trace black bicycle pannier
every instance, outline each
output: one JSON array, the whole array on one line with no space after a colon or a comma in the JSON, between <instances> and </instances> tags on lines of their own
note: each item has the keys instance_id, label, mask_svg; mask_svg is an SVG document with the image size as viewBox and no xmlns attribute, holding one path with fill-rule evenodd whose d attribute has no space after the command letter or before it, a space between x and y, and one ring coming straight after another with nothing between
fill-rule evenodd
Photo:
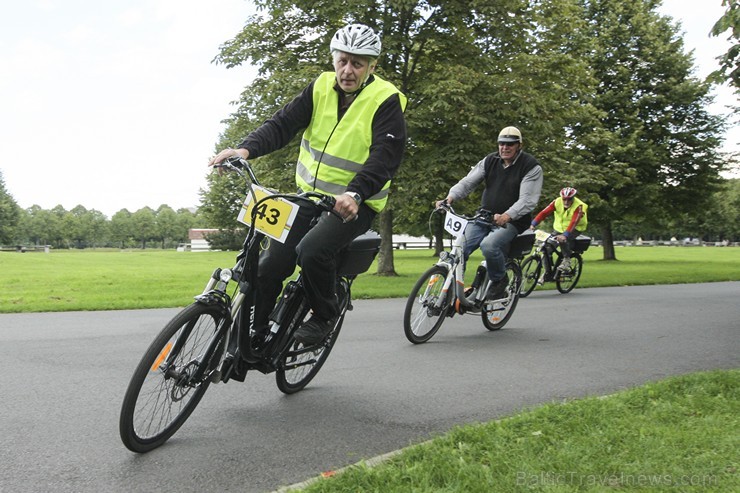
<instances>
[{"instance_id":1,"label":"black bicycle pannier","mask_svg":"<svg viewBox=\"0 0 740 493\"><path fill-rule=\"evenodd\" d=\"M340 259L338 265L338 275L358 275L367 271L370 267L380 249L381 237L374 231L371 230L354 239L344 252L340 255Z\"/></svg>"},{"instance_id":2,"label":"black bicycle pannier","mask_svg":"<svg viewBox=\"0 0 740 493\"><path fill-rule=\"evenodd\" d=\"M586 251L589 247L591 242L591 238L587 236L583 235L578 235L575 240L573 251L577 253L581 253Z\"/></svg>"},{"instance_id":3,"label":"black bicycle pannier","mask_svg":"<svg viewBox=\"0 0 740 493\"><path fill-rule=\"evenodd\" d=\"M526 230L514 238L510 244L509 253L509 257L514 258L520 258L527 255L531 252L535 239L535 233L530 230Z\"/></svg>"}]
</instances>

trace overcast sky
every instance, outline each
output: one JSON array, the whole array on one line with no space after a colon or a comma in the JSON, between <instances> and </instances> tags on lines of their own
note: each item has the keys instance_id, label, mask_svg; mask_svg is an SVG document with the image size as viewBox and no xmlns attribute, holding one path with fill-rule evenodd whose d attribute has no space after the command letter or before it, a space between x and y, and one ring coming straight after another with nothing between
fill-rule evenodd
<instances>
[{"instance_id":1,"label":"overcast sky","mask_svg":"<svg viewBox=\"0 0 740 493\"><path fill-rule=\"evenodd\" d=\"M109 217L124 207L132 212L146 206L196 207L199 203L199 189L205 185L206 165L222 127L221 121L235 109L231 105L255 72L249 67L230 69L211 63L221 44L239 31L253 7L247 0L104 0L27 0L4 3L0 29L0 167L7 190L24 209L36 204L47 210L61 204L67 211L78 205L101 211ZM704 76L716 68L715 57L727 51L728 41L707 36L710 29L723 12L720 0L665 0L661 12L681 21L687 49L694 49L698 76ZM721 100L710 110L721 113L725 104L737 104L731 89L724 87L717 93ZM735 127L728 135L727 149L740 150L740 135Z\"/></svg>"}]
</instances>

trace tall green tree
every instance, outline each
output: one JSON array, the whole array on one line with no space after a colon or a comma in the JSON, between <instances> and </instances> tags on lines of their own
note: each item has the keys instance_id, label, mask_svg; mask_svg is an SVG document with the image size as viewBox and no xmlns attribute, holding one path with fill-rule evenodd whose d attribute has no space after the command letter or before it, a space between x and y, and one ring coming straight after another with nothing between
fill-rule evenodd
<instances>
[{"instance_id":1,"label":"tall green tree","mask_svg":"<svg viewBox=\"0 0 740 493\"><path fill-rule=\"evenodd\" d=\"M52 245L54 240L60 237L62 228L60 217L48 210L43 209L38 205L33 205L24 212L21 227L23 229L22 236L34 245Z\"/></svg>"},{"instance_id":2,"label":"tall green tree","mask_svg":"<svg viewBox=\"0 0 740 493\"><path fill-rule=\"evenodd\" d=\"M172 208L165 204L161 204L155 214L155 225L156 237L159 242L162 249L166 248L168 243L183 241L183 233L177 220L177 214ZM187 239L187 230L184 236Z\"/></svg>"},{"instance_id":3,"label":"tall green tree","mask_svg":"<svg viewBox=\"0 0 740 493\"><path fill-rule=\"evenodd\" d=\"M2 173L0 170L0 244L9 244L13 242L15 238L15 230L20 218L20 208L15 200L6 188Z\"/></svg>"},{"instance_id":4,"label":"tall green tree","mask_svg":"<svg viewBox=\"0 0 740 493\"><path fill-rule=\"evenodd\" d=\"M707 241L721 241L726 240L730 242L740 241L740 204L740 179L729 179L722 183L721 188L713 194L707 207L697 218L698 227L689 231L690 236L700 237Z\"/></svg>"},{"instance_id":5,"label":"tall green tree","mask_svg":"<svg viewBox=\"0 0 740 493\"><path fill-rule=\"evenodd\" d=\"M230 66L251 62L259 67L259 77L245 89L218 147L234 145L323 70L331 70L327 46L332 32L347 22L364 22L380 32L384 46L377 73L396 84L410 98L406 113L409 139L406 154L379 225L383 240L378 273L393 274L391 232L425 233L432 201L441 197L476 162L494 149L498 130L514 124L524 131L525 146L544 164L545 180L541 205L548 203L563 185L576 186L591 207L592 223L601 230L606 258L614 258L611 222L616 219L656 225L708 196L717 185L723 162L718 150L725 121L707 113L710 85L691 77L692 63L672 22L656 13L659 0L594 0L406 1L290 2L258 0L258 12L233 39L224 44L216 61ZM298 142L257 161L258 176L271 186L285 190L293 189L293 174ZM204 208L214 214L226 188L204 191ZM479 195L475 194L459 207L475 208Z\"/></svg>"},{"instance_id":6,"label":"tall green tree","mask_svg":"<svg viewBox=\"0 0 740 493\"><path fill-rule=\"evenodd\" d=\"M132 214L131 218L132 226L133 226L132 233L133 238L138 241L142 249L145 249L148 242L157 238L156 218L155 212L149 207L143 207Z\"/></svg>"},{"instance_id":7,"label":"tall green tree","mask_svg":"<svg viewBox=\"0 0 740 493\"><path fill-rule=\"evenodd\" d=\"M108 228L107 219L103 213L94 209L88 210L83 205L78 205L62 216L62 226L65 237L75 248L83 248L101 246L107 241Z\"/></svg>"},{"instance_id":8,"label":"tall green tree","mask_svg":"<svg viewBox=\"0 0 740 493\"><path fill-rule=\"evenodd\" d=\"M728 32L727 40L732 43L728 51L718 58L721 67L709 76L716 82L728 82L735 88L735 92L740 94L740 1L736 0L722 0L722 5L726 7L725 13L717 21L711 30L711 34L716 37L720 36ZM740 105L734 111L740 111Z\"/></svg>"},{"instance_id":9,"label":"tall green tree","mask_svg":"<svg viewBox=\"0 0 740 493\"><path fill-rule=\"evenodd\" d=\"M110 223L110 237L113 242L122 249L127 247L129 243L134 237L134 231L135 227L131 212L126 209L121 209L112 216Z\"/></svg>"},{"instance_id":10,"label":"tall green tree","mask_svg":"<svg viewBox=\"0 0 740 493\"><path fill-rule=\"evenodd\" d=\"M52 221L57 227L49 231L51 235L50 240L51 245L56 248L70 248L70 234L65 229L64 219L68 212L60 203L49 211L54 217Z\"/></svg>"},{"instance_id":11,"label":"tall green tree","mask_svg":"<svg viewBox=\"0 0 740 493\"><path fill-rule=\"evenodd\" d=\"M580 21L571 19L577 5L571 0L526 1L522 0L480 1L459 0L415 1L350 1L339 3L325 0L292 2L257 0L258 14L248 19L243 30L223 46L217 62L230 66L253 62L259 69L259 75L245 90L218 147L233 145L292 97L323 70L331 70L328 46L331 35L346 22L360 22L372 26L381 36L384 47L376 73L397 85L409 99L406 113L409 140L404 162L391 190L389 204L378 222L383 242L377 270L382 274L394 274L391 238L394 230L416 232L426 221L433 200L440 196L476 162L494 149L498 130L512 124L531 129L532 148L541 150L556 164L565 162L558 151L568 128L593 119L587 100L587 67L558 45L563 38L575 38L563 27ZM286 190L293 189L293 173L298 149L297 142L256 162L258 175L270 186ZM203 206L212 216L221 193L205 192ZM548 5L540 16L539 4Z\"/></svg>"},{"instance_id":12,"label":"tall green tree","mask_svg":"<svg viewBox=\"0 0 740 493\"><path fill-rule=\"evenodd\" d=\"M711 101L709 84L692 77L692 58L683 52L683 43L673 22L656 12L659 0L581 0L589 37L592 41L587 52L581 54L588 59L598 83L593 103L603 114L600 120L603 139L591 139L586 149L594 163L606 170L603 182L593 184L600 206L592 209L592 222L601 227L605 259L615 259L611 225L614 220L646 222L701 206L720 182L719 174L724 165L719 149L724 123L723 119L709 114L706 108ZM576 136L581 143L586 136L579 132Z\"/></svg>"}]
</instances>

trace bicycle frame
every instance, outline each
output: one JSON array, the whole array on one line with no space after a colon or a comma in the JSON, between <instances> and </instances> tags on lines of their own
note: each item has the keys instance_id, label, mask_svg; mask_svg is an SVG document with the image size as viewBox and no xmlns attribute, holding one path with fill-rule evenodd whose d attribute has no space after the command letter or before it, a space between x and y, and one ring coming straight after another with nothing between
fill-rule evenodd
<instances>
[{"instance_id":1,"label":"bicycle frame","mask_svg":"<svg viewBox=\"0 0 740 493\"><path fill-rule=\"evenodd\" d=\"M340 313L322 340L308 345L294 338L294 333L310 313L309 303L304 290L302 273L288 282L269 318L267 334L253 331L254 306L257 299L257 272L262 240L268 237L284 243L291 231L314 225L294 221L315 221L325 211L332 213L335 203L334 197L313 192L294 194L277 194L258 186L248 162L239 158L220 165L247 178L248 194L239 217L249 228L234 267L214 270L201 293L167 323L148 347L134 371L124 396L119 421L119 431L123 444L130 450L140 453L147 452L165 443L190 416L211 383L226 382L232 379L243 381L249 371L255 369L265 374L274 372L278 389L287 395L300 391L315 377L328 357L339 334L347 311L351 309L351 286L356 276L368 270L379 250L381 240L377 233L367 232L354 240L337 255L337 286L340 293ZM308 214L298 213L303 201L314 210ZM277 199L268 205L263 201Z\"/></svg>"},{"instance_id":2,"label":"bicycle frame","mask_svg":"<svg viewBox=\"0 0 740 493\"><path fill-rule=\"evenodd\" d=\"M555 237L558 236L554 233L550 233L547 237L537 249L537 253L539 254L546 275L551 276L553 273L557 260L555 256L556 254L558 259L563 256L560 252L560 246Z\"/></svg>"},{"instance_id":3,"label":"bicycle frame","mask_svg":"<svg viewBox=\"0 0 740 493\"><path fill-rule=\"evenodd\" d=\"M256 228L255 216L261 204L268 200L279 198L296 199L294 195L276 194L260 198L256 196L253 185L259 185L250 166L239 167L228 161L225 167L238 173L243 177L248 177L248 192L255 200L252 209L252 220L236 263L232 269L216 269L201 294L195 297L196 302L219 307L222 317L218 328L211 336L204 350L195 360L197 370L188 379L195 384L207 379L226 382L231 378L235 378L236 363L243 359L251 368L267 373L275 371L289 349L291 339L288 330L293 324L284 322L284 316L299 312L302 304L306 303L304 296L286 296L297 293L297 280L289 281L277 306L271 317L271 327L264 345L258 350L252 347L250 317L254 304L256 274L260 245L266 235ZM225 349L216 368L207 375L205 364L223 341ZM231 280L238 282L234 295L229 295L227 291ZM282 301L287 298L300 304L296 306L285 306ZM314 346L297 350L296 355L317 349ZM301 364L311 364L310 360ZM187 338L186 332L182 337Z\"/></svg>"},{"instance_id":4,"label":"bicycle frame","mask_svg":"<svg viewBox=\"0 0 740 493\"><path fill-rule=\"evenodd\" d=\"M464 231L470 225L487 214L484 210L471 217L456 215L452 208L446 207L447 213L445 220L445 229L454 236L450 251L441 251L439 260L436 265L446 268L448 272L442 289L444 294L451 291L452 295L450 302L456 312L462 314L468 311L476 313L480 311L483 302L490 282L484 259L479 266L472 292L466 293L464 279L466 263L464 256L465 240ZM447 296L442 296L440 300L440 309ZM493 225L492 231L500 227Z\"/></svg>"},{"instance_id":5,"label":"bicycle frame","mask_svg":"<svg viewBox=\"0 0 740 493\"><path fill-rule=\"evenodd\" d=\"M466 297L464 279L465 271L464 246L465 242L464 237L461 235L453 239L452 247L449 252L445 251L441 252L440 256L440 260L437 265L447 268L453 275L447 275L442 289L444 293L449 292L452 286L452 293L453 297L451 302L458 312L462 314L461 307L468 311L479 309L480 305L476 306L476 300L480 301L483 297L478 294L484 293L488 286L488 276L486 271L485 277L474 292L475 296Z\"/></svg>"}]
</instances>

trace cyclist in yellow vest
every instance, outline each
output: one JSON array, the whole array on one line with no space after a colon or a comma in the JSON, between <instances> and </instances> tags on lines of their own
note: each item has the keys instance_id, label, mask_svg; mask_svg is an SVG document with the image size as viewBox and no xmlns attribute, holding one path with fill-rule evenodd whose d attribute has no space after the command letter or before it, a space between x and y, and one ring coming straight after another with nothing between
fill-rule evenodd
<instances>
[{"instance_id":1,"label":"cyclist in yellow vest","mask_svg":"<svg viewBox=\"0 0 740 493\"><path fill-rule=\"evenodd\" d=\"M575 239L579 234L585 231L588 223L587 213L588 205L576 197L577 189L570 187L566 187L560 190L559 197L554 200L546 207L532 220L530 229L534 229L543 220L554 212L554 222L553 226L554 232L559 234L555 237L560 244L563 258L557 269L565 271L570 270L570 259Z\"/></svg>"},{"instance_id":2,"label":"cyclist in yellow vest","mask_svg":"<svg viewBox=\"0 0 740 493\"><path fill-rule=\"evenodd\" d=\"M258 332L267 331L269 315L281 290L283 281L291 275L297 263L301 266L306 292L313 314L296 332L295 339L307 345L319 342L334 327L339 310L339 302L336 291L336 256L340 250L369 229L374 218L386 205L390 184L400 165L405 147L406 127L404 116L406 98L396 87L374 74L381 48L381 39L370 27L360 24L350 24L338 30L329 44L335 71L322 73L295 98L249 135L234 149L224 149L208 162L211 166L235 155L253 159L284 147L299 131L303 130L295 176L298 187L304 191L316 191L336 196L335 210L345 221L327 212L309 232L307 227L292 233L285 245L274 241L260 257L253 328Z\"/></svg>"}]
</instances>

